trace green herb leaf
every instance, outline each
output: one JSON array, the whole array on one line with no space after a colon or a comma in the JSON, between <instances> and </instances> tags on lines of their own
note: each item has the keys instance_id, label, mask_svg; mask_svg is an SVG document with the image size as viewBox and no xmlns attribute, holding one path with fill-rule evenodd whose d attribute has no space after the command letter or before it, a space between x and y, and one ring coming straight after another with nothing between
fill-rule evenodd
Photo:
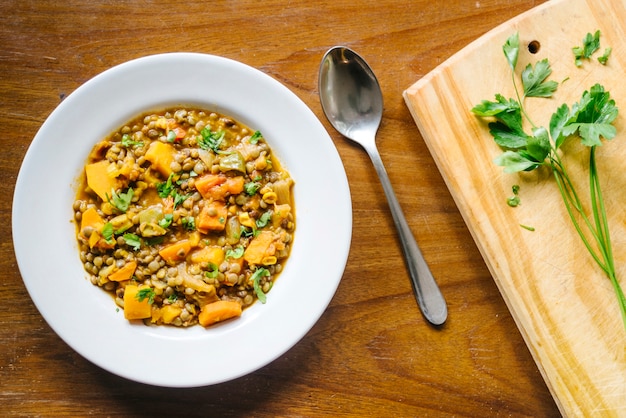
<instances>
[{"instance_id":1,"label":"green herb leaf","mask_svg":"<svg viewBox=\"0 0 626 418\"><path fill-rule=\"evenodd\" d=\"M170 174L166 182L161 183L157 184L156 188L158 193L159 197L163 198L167 198L172 193L173 189L173 184L172 184L174 173Z\"/></svg>"},{"instance_id":2,"label":"green herb leaf","mask_svg":"<svg viewBox=\"0 0 626 418\"><path fill-rule=\"evenodd\" d=\"M524 90L524 96L529 97L551 97L558 87L558 83L555 81L545 81L552 72L547 58L536 63L534 70L531 64L528 64L524 71L522 73L522 83Z\"/></svg>"},{"instance_id":3,"label":"green herb leaf","mask_svg":"<svg viewBox=\"0 0 626 418\"><path fill-rule=\"evenodd\" d=\"M268 211L263 213L255 222L257 228L262 228L266 226L267 224L271 219L272 215L272 210L268 210Z\"/></svg>"},{"instance_id":4,"label":"green herb leaf","mask_svg":"<svg viewBox=\"0 0 626 418\"><path fill-rule=\"evenodd\" d=\"M494 164L504 167L504 172L509 173L528 171L538 168L540 164L529 156L528 154L522 151L506 151L494 159Z\"/></svg>"},{"instance_id":5,"label":"green herb leaf","mask_svg":"<svg viewBox=\"0 0 626 418\"><path fill-rule=\"evenodd\" d=\"M135 296L136 299L140 302L144 301L147 297L149 304L153 304L156 294L154 290L154 289L147 287L148 288L143 288L139 290Z\"/></svg>"},{"instance_id":6,"label":"green herb leaf","mask_svg":"<svg viewBox=\"0 0 626 418\"><path fill-rule=\"evenodd\" d=\"M252 196L257 193L257 191L261 188L261 184L257 182L249 182L244 184L244 190L247 195Z\"/></svg>"},{"instance_id":7,"label":"green herb leaf","mask_svg":"<svg viewBox=\"0 0 626 418\"><path fill-rule=\"evenodd\" d=\"M256 130L258 131L253 132L255 133L250 137L249 142L249 143L254 144L256 144L260 141L259 140L263 138L263 137L260 131Z\"/></svg>"},{"instance_id":8,"label":"green herb leaf","mask_svg":"<svg viewBox=\"0 0 626 418\"><path fill-rule=\"evenodd\" d=\"M205 276L209 278L217 278L219 274L219 270L218 266L213 263L209 263L208 265L208 269L205 273Z\"/></svg>"},{"instance_id":9,"label":"green herb leaf","mask_svg":"<svg viewBox=\"0 0 626 418\"><path fill-rule=\"evenodd\" d=\"M253 288L258 298L261 303L266 303L266 295L263 291L260 285L260 282L263 277L269 277L270 275L269 271L262 267L261 267L256 270L251 277L253 284Z\"/></svg>"},{"instance_id":10,"label":"green herb leaf","mask_svg":"<svg viewBox=\"0 0 626 418\"><path fill-rule=\"evenodd\" d=\"M209 127L205 127L201 132L197 140L197 144L203 149L207 150L211 150L216 153L218 153L222 142L225 136L225 131L212 132Z\"/></svg>"},{"instance_id":11,"label":"green herb leaf","mask_svg":"<svg viewBox=\"0 0 626 418\"><path fill-rule=\"evenodd\" d=\"M132 140L132 138L130 134L124 134L122 137L121 141L121 145L124 147L128 148L133 147L143 147L144 143L141 141L136 141Z\"/></svg>"},{"instance_id":12,"label":"green herb leaf","mask_svg":"<svg viewBox=\"0 0 626 418\"><path fill-rule=\"evenodd\" d=\"M108 202L112 205L118 210L124 214L128 209L132 200L134 193L133 189L130 187L126 193L116 193L114 189L112 189L110 198L108 194L106 195Z\"/></svg>"},{"instance_id":13,"label":"green herb leaf","mask_svg":"<svg viewBox=\"0 0 626 418\"><path fill-rule=\"evenodd\" d=\"M572 49L575 59L575 66L582 66L582 59L589 59L595 51L596 52L600 47L600 32L601 31L597 30L594 35L587 33L583 40L583 47L577 46Z\"/></svg>"},{"instance_id":14,"label":"green herb leaf","mask_svg":"<svg viewBox=\"0 0 626 418\"><path fill-rule=\"evenodd\" d=\"M128 245L135 251L139 250L141 246L141 241L140 237L134 234L128 233L122 236L123 239L127 245Z\"/></svg>"},{"instance_id":15,"label":"green herb leaf","mask_svg":"<svg viewBox=\"0 0 626 418\"><path fill-rule=\"evenodd\" d=\"M515 33L509 37L503 46L503 51L507 60L512 71L514 71L517 64L519 53L519 34Z\"/></svg>"},{"instance_id":16,"label":"green herb leaf","mask_svg":"<svg viewBox=\"0 0 626 418\"><path fill-rule=\"evenodd\" d=\"M606 65L608 61L608 59L612 51L612 49L611 47L607 47L605 50L603 55L599 57L598 58L598 62L602 64L602 65Z\"/></svg>"},{"instance_id":17,"label":"green herb leaf","mask_svg":"<svg viewBox=\"0 0 626 418\"><path fill-rule=\"evenodd\" d=\"M109 244L113 243L114 241L114 228L111 222L106 222L108 223L105 223L101 231L101 234L103 238Z\"/></svg>"},{"instance_id":18,"label":"green herb leaf","mask_svg":"<svg viewBox=\"0 0 626 418\"><path fill-rule=\"evenodd\" d=\"M236 248L232 249L228 249L225 254L225 259L232 258L237 259L241 258L244 254L244 250L243 246L237 246Z\"/></svg>"},{"instance_id":19,"label":"green herb leaf","mask_svg":"<svg viewBox=\"0 0 626 418\"><path fill-rule=\"evenodd\" d=\"M165 229L169 227L171 224L173 220L173 215L168 213L169 214L165 214L162 219L158 221L158 225L163 228Z\"/></svg>"}]
</instances>

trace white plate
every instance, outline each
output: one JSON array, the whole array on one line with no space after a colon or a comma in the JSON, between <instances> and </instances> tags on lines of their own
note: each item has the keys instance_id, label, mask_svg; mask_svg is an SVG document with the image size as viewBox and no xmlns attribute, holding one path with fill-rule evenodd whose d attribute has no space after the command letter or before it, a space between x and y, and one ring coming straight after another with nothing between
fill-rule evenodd
<instances>
[{"instance_id":1,"label":"white plate","mask_svg":"<svg viewBox=\"0 0 626 418\"><path fill-rule=\"evenodd\" d=\"M77 352L95 364L113 373L138 382L169 387L190 387L214 384L237 378L265 366L296 344L313 326L328 306L342 277L350 248L352 221L350 193L343 165L327 132L309 108L286 87L262 72L238 62L215 56L187 53L175 53L145 57L119 65L93 78L67 97L47 119L33 140L21 167L14 194L12 221L14 245L19 268L28 291L39 311L58 335ZM294 179L297 225L291 254L265 304L257 303L245 310L241 318L207 329L197 326L188 329L128 323L110 295L89 282L79 259L72 216L76 180L93 145L142 112L178 105L199 106L228 115L264 133L273 150Z\"/></svg>"}]
</instances>

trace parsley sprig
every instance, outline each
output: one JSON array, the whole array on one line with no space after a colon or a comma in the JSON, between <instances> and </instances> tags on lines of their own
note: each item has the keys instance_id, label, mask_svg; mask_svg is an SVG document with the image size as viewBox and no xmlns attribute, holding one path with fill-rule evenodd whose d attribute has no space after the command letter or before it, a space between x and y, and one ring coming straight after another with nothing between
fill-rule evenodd
<instances>
[{"instance_id":1,"label":"parsley sprig","mask_svg":"<svg viewBox=\"0 0 626 418\"><path fill-rule=\"evenodd\" d=\"M570 219L579 236L594 260L611 281L617 297L623 322L626 329L626 297L617 279L608 223L596 159L596 148L602 145L602 138L609 140L615 137L616 129L613 124L619 112L615 102L601 84L596 84L582 94L580 101L570 106L562 104L551 117L549 128L536 126L526 112L515 78L515 72L519 51L519 37L517 33L509 37L502 49L511 70L517 100L505 98L498 93L494 102L484 100L472 109L473 113L480 117L496 119L488 125L495 142L505 151L495 159L495 163L504 167L504 171L510 173L533 170L544 166L551 170ZM586 211L561 156L565 151L562 146L568 139L579 137L582 145L589 147L589 172L591 215ZM551 71L548 61L544 60L536 64L534 69L529 65L522 73L523 98L534 97L551 97L557 87L557 83L546 80ZM595 36L588 35L582 56L591 55L596 49L595 40L599 38L599 31ZM523 128L524 117L532 127L532 133L528 134Z\"/></svg>"}]
</instances>

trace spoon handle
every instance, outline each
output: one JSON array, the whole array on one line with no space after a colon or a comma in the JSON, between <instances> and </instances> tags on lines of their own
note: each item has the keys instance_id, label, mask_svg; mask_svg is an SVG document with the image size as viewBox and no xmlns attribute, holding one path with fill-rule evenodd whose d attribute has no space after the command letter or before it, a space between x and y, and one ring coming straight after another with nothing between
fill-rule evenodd
<instances>
[{"instance_id":1,"label":"spoon handle","mask_svg":"<svg viewBox=\"0 0 626 418\"><path fill-rule=\"evenodd\" d=\"M446 302L421 252L409 227L399 203L396 197L379 153L376 146L365 147L379 177L389 204L394 222L399 235L405 260L409 271L417 301L424 316L429 322L435 325L442 325L447 320L447 307Z\"/></svg>"}]
</instances>

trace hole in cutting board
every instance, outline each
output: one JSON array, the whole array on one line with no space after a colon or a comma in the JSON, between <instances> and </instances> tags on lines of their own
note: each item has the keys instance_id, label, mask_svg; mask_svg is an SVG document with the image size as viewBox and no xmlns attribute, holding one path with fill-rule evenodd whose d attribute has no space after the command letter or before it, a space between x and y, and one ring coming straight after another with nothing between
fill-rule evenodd
<instances>
[{"instance_id":1,"label":"hole in cutting board","mask_svg":"<svg viewBox=\"0 0 626 418\"><path fill-rule=\"evenodd\" d=\"M531 54L535 54L539 52L541 45L539 41L535 40L532 40L528 45L528 50Z\"/></svg>"}]
</instances>

